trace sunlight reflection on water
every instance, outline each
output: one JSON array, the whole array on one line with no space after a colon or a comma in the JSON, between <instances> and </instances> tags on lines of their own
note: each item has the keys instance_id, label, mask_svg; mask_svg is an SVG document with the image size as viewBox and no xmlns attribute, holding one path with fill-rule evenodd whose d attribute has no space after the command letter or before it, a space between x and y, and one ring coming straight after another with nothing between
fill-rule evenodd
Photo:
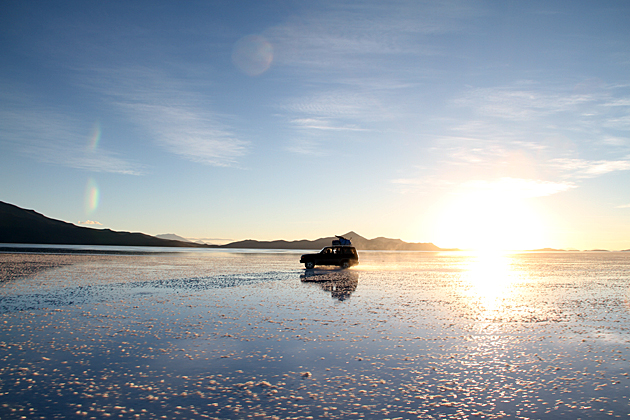
<instances>
[{"instance_id":1,"label":"sunlight reflection on water","mask_svg":"<svg viewBox=\"0 0 630 420\"><path fill-rule=\"evenodd\" d=\"M483 253L471 256L466 269L462 274L462 279L471 286L467 290L467 297L472 305L481 305L488 314L505 310L506 308L505 302L520 298L514 295L519 292L512 287L516 283L520 281L520 274L513 269L512 264L512 257L503 253Z\"/></svg>"}]
</instances>

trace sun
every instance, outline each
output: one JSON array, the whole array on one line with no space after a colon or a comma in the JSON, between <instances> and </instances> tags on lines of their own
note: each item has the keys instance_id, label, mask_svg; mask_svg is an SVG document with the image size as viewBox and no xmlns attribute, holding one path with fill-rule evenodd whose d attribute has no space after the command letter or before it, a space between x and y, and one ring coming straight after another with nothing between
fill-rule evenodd
<instances>
[{"instance_id":1,"label":"sun","mask_svg":"<svg viewBox=\"0 0 630 420\"><path fill-rule=\"evenodd\" d=\"M539 213L528 200L506 192L499 189L495 189L465 192L455 195L442 210L435 227L436 242L444 246L483 251L522 250L540 248L544 246L545 238L544 223Z\"/></svg>"}]
</instances>

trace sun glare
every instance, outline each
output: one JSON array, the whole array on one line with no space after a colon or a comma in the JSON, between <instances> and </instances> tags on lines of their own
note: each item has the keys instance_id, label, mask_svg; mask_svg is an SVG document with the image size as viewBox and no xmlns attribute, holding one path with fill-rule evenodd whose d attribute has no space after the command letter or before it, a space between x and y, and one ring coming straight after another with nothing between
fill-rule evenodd
<instances>
[{"instance_id":1,"label":"sun glare","mask_svg":"<svg viewBox=\"0 0 630 420\"><path fill-rule=\"evenodd\" d=\"M468 256L464 271L462 273L464 300L470 305L471 311L482 319L511 318L517 316L520 309L518 309L519 303L525 296L521 295L523 289L517 285L524 280L513 265L514 258L513 254L502 252L473 252Z\"/></svg>"},{"instance_id":2,"label":"sun glare","mask_svg":"<svg viewBox=\"0 0 630 420\"><path fill-rule=\"evenodd\" d=\"M477 298L482 300L486 309L494 309L498 298L504 294L505 290L514 280L510 269L510 265L508 259L505 254L490 252L483 252L471 258L471 262L463 277L473 286L474 294Z\"/></svg>"},{"instance_id":3,"label":"sun glare","mask_svg":"<svg viewBox=\"0 0 630 420\"><path fill-rule=\"evenodd\" d=\"M524 199L508 194L503 191L478 191L460 194L446 206L436 227L437 242L442 246L481 251L519 250L540 248L544 246L545 236L542 220L537 211Z\"/></svg>"}]
</instances>

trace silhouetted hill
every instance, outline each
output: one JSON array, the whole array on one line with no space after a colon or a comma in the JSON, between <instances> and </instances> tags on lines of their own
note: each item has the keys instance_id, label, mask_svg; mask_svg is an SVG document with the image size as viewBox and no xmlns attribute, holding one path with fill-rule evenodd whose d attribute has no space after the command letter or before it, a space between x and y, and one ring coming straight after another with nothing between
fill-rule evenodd
<instances>
[{"instance_id":1,"label":"silhouetted hill","mask_svg":"<svg viewBox=\"0 0 630 420\"><path fill-rule=\"evenodd\" d=\"M103 245L181 247L206 247L208 246L187 242L161 239L141 233L118 232L107 229L96 229L81 227L65 222L46 217L32 210L28 210L0 201L0 243L52 244L73 245Z\"/></svg>"},{"instance_id":2,"label":"silhouetted hill","mask_svg":"<svg viewBox=\"0 0 630 420\"><path fill-rule=\"evenodd\" d=\"M411 250L420 251L439 251L444 250L431 243L411 243L405 242L399 239L392 239L380 237L373 239L367 239L351 231L342 236L352 240L352 244L359 250L403 250L407 251ZM306 240L288 241L282 240L268 241L245 240L224 245L220 247L227 248L244 248L279 249L320 249L326 246L330 246L332 242L337 237L328 237L315 240Z\"/></svg>"}]
</instances>

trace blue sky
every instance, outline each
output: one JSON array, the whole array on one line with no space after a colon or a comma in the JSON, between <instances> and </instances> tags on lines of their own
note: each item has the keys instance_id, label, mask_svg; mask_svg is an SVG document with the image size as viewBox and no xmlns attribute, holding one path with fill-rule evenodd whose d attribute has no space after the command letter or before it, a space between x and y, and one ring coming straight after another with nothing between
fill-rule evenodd
<instances>
[{"instance_id":1,"label":"blue sky","mask_svg":"<svg viewBox=\"0 0 630 420\"><path fill-rule=\"evenodd\" d=\"M630 3L623 1L585 2L419 2L219 2L50 2L2 1L0 11L0 199L68 222L99 222L93 226L155 234L170 233L217 242L244 239L312 239L353 230L367 238L384 236L451 247L630 249L630 24Z\"/></svg>"}]
</instances>

